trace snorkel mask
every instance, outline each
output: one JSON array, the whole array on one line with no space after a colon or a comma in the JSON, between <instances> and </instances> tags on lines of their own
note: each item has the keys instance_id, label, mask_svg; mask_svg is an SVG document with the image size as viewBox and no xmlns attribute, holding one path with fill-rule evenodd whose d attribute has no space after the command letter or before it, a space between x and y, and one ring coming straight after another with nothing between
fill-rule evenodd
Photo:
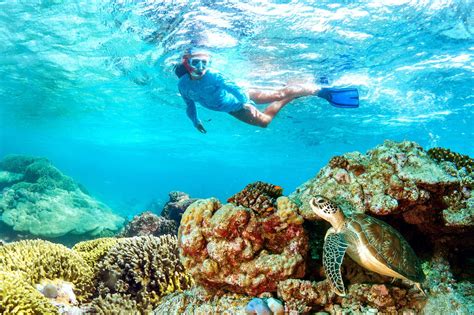
<instances>
[{"instance_id":1,"label":"snorkel mask","mask_svg":"<svg viewBox=\"0 0 474 315\"><path fill-rule=\"evenodd\" d=\"M183 64L193 79L200 79L205 74L207 70L210 65L211 60L211 56L209 52L205 50L201 49L189 49L183 57Z\"/></svg>"}]
</instances>

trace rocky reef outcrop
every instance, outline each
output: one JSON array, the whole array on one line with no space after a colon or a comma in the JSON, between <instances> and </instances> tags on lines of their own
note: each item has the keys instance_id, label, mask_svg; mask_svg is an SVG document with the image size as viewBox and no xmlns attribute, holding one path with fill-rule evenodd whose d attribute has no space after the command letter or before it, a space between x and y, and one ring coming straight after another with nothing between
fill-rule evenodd
<instances>
[{"instance_id":1,"label":"rocky reef outcrop","mask_svg":"<svg viewBox=\"0 0 474 315\"><path fill-rule=\"evenodd\" d=\"M183 214L186 210L189 205L198 200L198 198L192 198L187 194L183 192L179 191L173 191L169 193L169 200L164 206L161 212L161 216L167 219L175 221L179 225Z\"/></svg>"},{"instance_id":2,"label":"rocky reef outcrop","mask_svg":"<svg viewBox=\"0 0 474 315\"><path fill-rule=\"evenodd\" d=\"M383 217L395 225L404 225L408 229L418 231L434 244L447 243L454 245L461 243L464 248L469 247L474 248L474 195L472 191L474 184L473 174L464 168L459 171L454 163L447 161L440 162L434 159L420 146L413 142L400 142L386 141L385 143L369 151L365 154L355 152L333 157L326 166L322 168L315 178L311 179L296 189L289 197L301 204L301 213L305 218L313 220L318 218L309 208L308 201L312 196L321 195L331 199L347 212L358 212Z\"/></svg>"},{"instance_id":3,"label":"rocky reef outcrop","mask_svg":"<svg viewBox=\"0 0 474 315\"><path fill-rule=\"evenodd\" d=\"M118 231L124 219L116 215L104 204L91 197L83 188L69 177L63 174L46 159L40 158L16 155L10 155L0 162L0 188L4 189L0 197L0 212L2 221L16 231L46 238L63 236L67 234L80 235L98 235L102 233Z\"/></svg>"},{"instance_id":4,"label":"rocky reef outcrop","mask_svg":"<svg viewBox=\"0 0 474 315\"><path fill-rule=\"evenodd\" d=\"M136 216L129 222L125 226L120 235L124 237L141 236L150 235L159 236L168 234L171 235L177 235L178 229L178 224L176 221L165 218L165 217L156 215L149 211L146 211Z\"/></svg>"}]
</instances>

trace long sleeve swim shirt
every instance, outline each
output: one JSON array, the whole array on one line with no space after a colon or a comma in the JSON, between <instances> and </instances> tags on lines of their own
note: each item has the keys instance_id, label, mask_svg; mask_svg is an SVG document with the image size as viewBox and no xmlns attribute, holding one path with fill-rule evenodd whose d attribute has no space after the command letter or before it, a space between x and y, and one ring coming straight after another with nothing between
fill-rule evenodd
<instances>
[{"instance_id":1,"label":"long sleeve swim shirt","mask_svg":"<svg viewBox=\"0 0 474 315\"><path fill-rule=\"evenodd\" d=\"M243 105L249 102L249 98L246 92L241 88L231 81L227 79L218 72L209 69L200 80L192 80L188 74L181 77L178 84L179 91L187 106L186 113L193 123L195 127L202 123L197 116L196 102L211 110L226 112L233 112L242 109Z\"/></svg>"}]
</instances>

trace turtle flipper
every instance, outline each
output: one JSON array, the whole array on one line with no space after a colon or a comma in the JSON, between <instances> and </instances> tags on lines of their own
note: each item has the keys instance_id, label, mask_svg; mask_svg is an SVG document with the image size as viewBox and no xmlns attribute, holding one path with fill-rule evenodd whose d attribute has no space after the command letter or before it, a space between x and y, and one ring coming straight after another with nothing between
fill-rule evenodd
<instances>
[{"instance_id":1,"label":"turtle flipper","mask_svg":"<svg viewBox=\"0 0 474 315\"><path fill-rule=\"evenodd\" d=\"M346 250L349 244L347 242L343 234L333 233L328 233L325 238L323 250L323 265L327 276L336 294L340 296L345 296L345 291L344 284L342 278L341 271L341 267Z\"/></svg>"}]
</instances>

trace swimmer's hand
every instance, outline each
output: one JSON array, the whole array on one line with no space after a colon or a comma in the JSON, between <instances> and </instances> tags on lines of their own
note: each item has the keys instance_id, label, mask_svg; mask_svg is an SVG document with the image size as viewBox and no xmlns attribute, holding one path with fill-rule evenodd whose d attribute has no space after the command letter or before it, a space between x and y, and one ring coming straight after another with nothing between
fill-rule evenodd
<instances>
[{"instance_id":1,"label":"swimmer's hand","mask_svg":"<svg viewBox=\"0 0 474 315\"><path fill-rule=\"evenodd\" d=\"M207 132L203 125L201 123L196 126L196 127L199 132L203 133L207 133Z\"/></svg>"}]
</instances>

